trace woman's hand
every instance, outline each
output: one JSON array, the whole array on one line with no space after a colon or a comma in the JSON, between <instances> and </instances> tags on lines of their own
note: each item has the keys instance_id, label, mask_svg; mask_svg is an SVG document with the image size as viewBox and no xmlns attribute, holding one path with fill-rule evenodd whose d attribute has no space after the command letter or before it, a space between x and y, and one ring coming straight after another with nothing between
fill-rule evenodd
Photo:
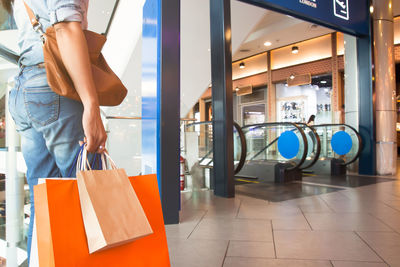
<instances>
[{"instance_id":1,"label":"woman's hand","mask_svg":"<svg viewBox=\"0 0 400 267\"><path fill-rule=\"evenodd\" d=\"M56 32L56 36L57 42L63 62L71 78L84 106L84 111L82 121L82 123L87 143L87 151L103 153L107 136L103 125L101 119L97 93L96 89L94 84L86 39L82 30L80 22L61 22L54 25Z\"/></svg>"},{"instance_id":2,"label":"woman's hand","mask_svg":"<svg viewBox=\"0 0 400 267\"><path fill-rule=\"evenodd\" d=\"M99 153L103 153L105 148L105 144L107 137L101 118L100 114L100 110L98 106L92 107L86 107L85 105L82 120L83 127L86 139L87 147L88 152L94 153L95 152Z\"/></svg>"}]
</instances>

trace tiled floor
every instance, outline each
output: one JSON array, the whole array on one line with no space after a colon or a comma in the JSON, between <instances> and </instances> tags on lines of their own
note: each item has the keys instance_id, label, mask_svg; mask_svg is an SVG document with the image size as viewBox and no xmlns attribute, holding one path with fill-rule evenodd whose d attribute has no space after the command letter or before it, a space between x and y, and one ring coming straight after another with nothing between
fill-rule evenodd
<instances>
[{"instance_id":1,"label":"tiled floor","mask_svg":"<svg viewBox=\"0 0 400 267\"><path fill-rule=\"evenodd\" d=\"M271 202L238 193L233 199L218 198L209 191L182 194L181 224L166 226L172 267L222 267L307 266L364 267L387 266L400 266L400 180L389 180L383 182L357 187L347 187L340 184L340 190L330 191L313 195L276 202ZM368 183L372 180L369 176Z\"/></svg>"}]
</instances>

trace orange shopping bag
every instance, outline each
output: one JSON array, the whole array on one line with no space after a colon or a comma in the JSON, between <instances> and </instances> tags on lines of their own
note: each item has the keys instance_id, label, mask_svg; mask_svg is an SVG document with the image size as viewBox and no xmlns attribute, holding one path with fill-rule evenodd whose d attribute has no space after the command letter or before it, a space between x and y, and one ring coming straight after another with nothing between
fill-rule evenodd
<instances>
[{"instance_id":1,"label":"orange shopping bag","mask_svg":"<svg viewBox=\"0 0 400 267\"><path fill-rule=\"evenodd\" d=\"M47 180L45 184L35 186L34 191L36 215L36 222L39 263L40 267L116 267L165 267L170 266L169 256L156 175L143 175L145 176L130 177L130 181L138 197L153 230L153 234L123 245L90 254L88 248L81 210L77 184L76 180Z\"/></svg>"}]
</instances>

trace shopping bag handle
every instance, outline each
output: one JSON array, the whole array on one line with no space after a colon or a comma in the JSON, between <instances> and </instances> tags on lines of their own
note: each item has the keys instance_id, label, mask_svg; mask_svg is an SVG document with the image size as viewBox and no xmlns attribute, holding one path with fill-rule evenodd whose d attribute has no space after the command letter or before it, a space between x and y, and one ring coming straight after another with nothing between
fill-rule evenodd
<instances>
[{"instance_id":1,"label":"shopping bag handle","mask_svg":"<svg viewBox=\"0 0 400 267\"><path fill-rule=\"evenodd\" d=\"M79 152L76 162L77 162L76 171L85 171L92 170L92 167L94 167L94 163L96 160L98 155L100 155L100 160L99 158L100 164L100 170L107 170L108 168L108 164L106 163L110 163L111 169L117 169L115 162L112 159L109 155L107 150L106 150L101 154L95 154L95 158L92 160L92 164L89 163L88 156L88 152L86 148L86 144L83 144Z\"/></svg>"},{"instance_id":2,"label":"shopping bag handle","mask_svg":"<svg viewBox=\"0 0 400 267\"><path fill-rule=\"evenodd\" d=\"M68 175L68 177L71 177L73 169L77 166L77 161L79 157L80 153L81 154L84 147L84 145L83 143L80 147L80 148L74 159L73 164L70 168Z\"/></svg>"}]
</instances>

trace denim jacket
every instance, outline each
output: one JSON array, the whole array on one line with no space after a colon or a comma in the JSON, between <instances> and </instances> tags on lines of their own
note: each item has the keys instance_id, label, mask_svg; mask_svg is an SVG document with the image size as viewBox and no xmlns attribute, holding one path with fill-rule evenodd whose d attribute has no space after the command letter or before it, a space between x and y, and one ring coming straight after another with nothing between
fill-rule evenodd
<instances>
[{"instance_id":1,"label":"denim jacket","mask_svg":"<svg viewBox=\"0 0 400 267\"><path fill-rule=\"evenodd\" d=\"M44 31L50 26L63 21L77 21L81 22L83 30L87 28L87 20L88 0L25 0L25 1L33 11L37 17L38 17ZM18 43L20 50L20 65L30 66L44 62L42 46L42 42L38 33L34 31L31 24L26 10L22 0L15 0L13 8L14 12L14 16L18 30Z\"/></svg>"}]
</instances>

